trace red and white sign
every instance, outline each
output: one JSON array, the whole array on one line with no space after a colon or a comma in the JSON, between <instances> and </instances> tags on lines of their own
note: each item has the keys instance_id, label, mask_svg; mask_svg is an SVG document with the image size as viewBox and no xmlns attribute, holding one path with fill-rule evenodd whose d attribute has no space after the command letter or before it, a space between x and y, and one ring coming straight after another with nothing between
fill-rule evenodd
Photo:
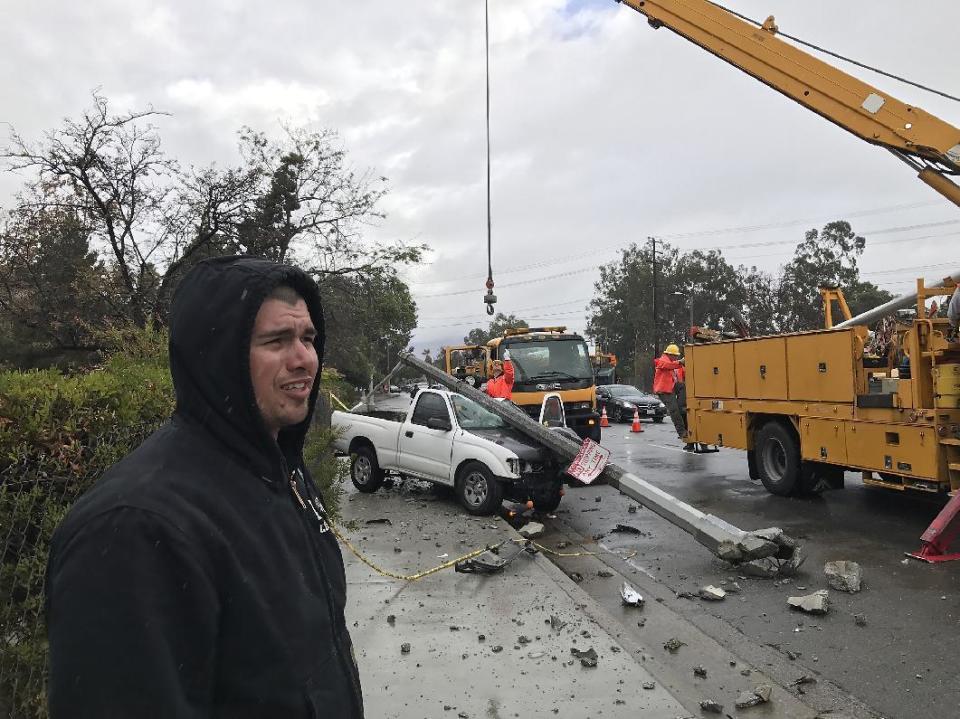
<instances>
[{"instance_id":1,"label":"red and white sign","mask_svg":"<svg viewBox=\"0 0 960 719\"><path fill-rule=\"evenodd\" d=\"M590 439L584 439L579 452L565 472L585 484L589 484L601 474L610 457L610 450L604 448L599 444Z\"/></svg>"}]
</instances>

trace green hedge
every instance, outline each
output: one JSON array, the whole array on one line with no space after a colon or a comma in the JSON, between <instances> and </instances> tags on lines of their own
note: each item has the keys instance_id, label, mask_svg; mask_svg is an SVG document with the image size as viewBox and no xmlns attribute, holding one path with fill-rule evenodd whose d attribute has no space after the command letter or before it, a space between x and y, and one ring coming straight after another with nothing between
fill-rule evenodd
<instances>
[{"instance_id":1,"label":"green hedge","mask_svg":"<svg viewBox=\"0 0 960 719\"><path fill-rule=\"evenodd\" d=\"M51 534L72 504L106 469L129 452L169 417L175 401L166 360L166 334L149 329L113 332L116 350L101 366L68 376L56 371L0 372L0 717L45 717L46 640L43 619L43 580ZM331 513L337 518L344 474L342 464L332 459L329 450L332 433L318 428L310 433L305 453ZM335 382L326 372L324 380Z\"/></svg>"}]
</instances>

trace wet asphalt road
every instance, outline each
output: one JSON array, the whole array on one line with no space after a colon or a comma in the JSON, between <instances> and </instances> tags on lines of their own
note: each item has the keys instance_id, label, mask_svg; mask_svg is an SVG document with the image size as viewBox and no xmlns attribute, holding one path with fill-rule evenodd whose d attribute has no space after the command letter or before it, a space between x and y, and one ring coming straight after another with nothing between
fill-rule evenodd
<instances>
[{"instance_id":1,"label":"wet asphalt road","mask_svg":"<svg viewBox=\"0 0 960 719\"><path fill-rule=\"evenodd\" d=\"M847 473L845 489L809 499L779 498L748 478L745 453L734 450L702 455L684 453L671 425L644 424L643 434L631 434L627 424L604 429L602 444L612 450L612 461L701 510L748 530L777 525L802 542L807 558L798 575L785 584L759 579L740 579L744 592L707 608L748 640L796 656L798 661L862 700L885 717L960 717L960 687L955 679L960 628L960 562L930 565L913 561L903 564L903 552L919 549L919 537L942 505L929 499L863 487L858 474ZM684 533L645 509L629 514L630 499L603 485L569 490L553 523L557 531L570 530L588 539L595 537L599 549L619 554L637 551L628 564L647 581L656 580L674 592L689 591L736 575ZM822 564L837 559L854 560L864 568L864 590L855 595L831 591L832 612L819 618L789 610L786 597L827 588ZM610 532L618 522L643 530L643 536ZM864 614L867 626L857 626L853 614Z\"/></svg>"}]
</instances>

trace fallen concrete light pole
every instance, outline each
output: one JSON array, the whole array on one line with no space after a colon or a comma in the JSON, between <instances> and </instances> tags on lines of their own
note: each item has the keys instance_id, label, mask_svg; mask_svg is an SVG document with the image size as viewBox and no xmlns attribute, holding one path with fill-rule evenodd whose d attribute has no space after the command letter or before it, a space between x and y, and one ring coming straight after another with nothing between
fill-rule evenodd
<instances>
[{"instance_id":1,"label":"fallen concrete light pole","mask_svg":"<svg viewBox=\"0 0 960 719\"><path fill-rule=\"evenodd\" d=\"M607 463L601 475L607 483L689 534L719 558L735 564L766 558L786 560L785 569L798 566L801 560L797 543L776 527L748 532L740 529L715 516L704 513L612 463ZM484 393L408 353L400 353L400 361L421 371L429 378L446 387L473 400L531 438L536 440L564 459L573 460L580 450L580 444L562 434L541 425L511 403L494 400Z\"/></svg>"}]
</instances>

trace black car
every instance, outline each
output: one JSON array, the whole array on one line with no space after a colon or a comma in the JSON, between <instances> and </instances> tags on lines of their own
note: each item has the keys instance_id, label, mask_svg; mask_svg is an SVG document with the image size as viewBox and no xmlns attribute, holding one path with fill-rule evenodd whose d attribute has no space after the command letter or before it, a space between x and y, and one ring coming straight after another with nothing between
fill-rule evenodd
<instances>
[{"instance_id":1,"label":"black car","mask_svg":"<svg viewBox=\"0 0 960 719\"><path fill-rule=\"evenodd\" d=\"M631 422L636 411L641 418L650 418L657 423L663 422L667 412L666 406L654 395L646 393L631 385L614 384L610 385L601 385L596 387L597 400L600 407L605 407L610 421Z\"/></svg>"}]
</instances>

